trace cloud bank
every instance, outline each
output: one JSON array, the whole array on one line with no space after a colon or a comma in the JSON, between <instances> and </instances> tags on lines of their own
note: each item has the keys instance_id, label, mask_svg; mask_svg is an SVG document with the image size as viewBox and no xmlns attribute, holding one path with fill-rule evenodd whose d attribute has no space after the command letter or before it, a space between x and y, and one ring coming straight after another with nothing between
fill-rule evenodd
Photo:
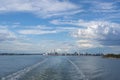
<instances>
[{"instance_id":1,"label":"cloud bank","mask_svg":"<svg viewBox=\"0 0 120 80\"><path fill-rule=\"evenodd\" d=\"M82 40L89 40L91 42L95 42L93 41L99 42L99 44L107 46L111 46L118 45L120 46L120 36L119 38L120 30L120 24L110 22L102 21L89 21L91 22L86 22L84 26L86 28L79 29L76 31L72 33L72 36L76 38L78 38Z\"/></svg>"}]
</instances>

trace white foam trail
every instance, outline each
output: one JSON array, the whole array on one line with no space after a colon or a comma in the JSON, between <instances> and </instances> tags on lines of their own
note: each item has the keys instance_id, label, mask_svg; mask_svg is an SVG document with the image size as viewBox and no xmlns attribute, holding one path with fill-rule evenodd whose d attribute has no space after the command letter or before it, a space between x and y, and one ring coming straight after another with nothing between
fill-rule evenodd
<instances>
[{"instance_id":1,"label":"white foam trail","mask_svg":"<svg viewBox=\"0 0 120 80\"><path fill-rule=\"evenodd\" d=\"M90 80L87 78L86 77L76 64L68 58L67 60L72 64L81 75L83 80Z\"/></svg>"},{"instance_id":2,"label":"white foam trail","mask_svg":"<svg viewBox=\"0 0 120 80\"><path fill-rule=\"evenodd\" d=\"M22 76L26 74L28 72L39 66L41 64L47 61L49 59L44 59L44 60L32 66L28 67L24 69L14 73L2 78L2 80L17 80Z\"/></svg>"}]
</instances>

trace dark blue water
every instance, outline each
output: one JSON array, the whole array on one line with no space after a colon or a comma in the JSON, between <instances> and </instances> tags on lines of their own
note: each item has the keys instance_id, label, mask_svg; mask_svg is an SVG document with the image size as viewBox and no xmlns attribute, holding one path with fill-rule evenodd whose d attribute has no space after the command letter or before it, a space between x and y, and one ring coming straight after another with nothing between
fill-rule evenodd
<instances>
[{"instance_id":1,"label":"dark blue water","mask_svg":"<svg viewBox=\"0 0 120 80\"><path fill-rule=\"evenodd\" d=\"M36 56L30 55L32 56L0 56L0 76L1 80L120 80L120 69L119 71L120 65L120 59L110 59L99 57L94 57L90 56L86 57L81 56Z\"/></svg>"}]
</instances>

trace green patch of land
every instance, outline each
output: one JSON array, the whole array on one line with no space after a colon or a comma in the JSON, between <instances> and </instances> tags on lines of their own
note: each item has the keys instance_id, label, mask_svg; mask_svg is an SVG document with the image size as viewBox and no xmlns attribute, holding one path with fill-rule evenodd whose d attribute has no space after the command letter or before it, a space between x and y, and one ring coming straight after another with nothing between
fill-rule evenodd
<instances>
[{"instance_id":1,"label":"green patch of land","mask_svg":"<svg viewBox=\"0 0 120 80\"><path fill-rule=\"evenodd\" d=\"M102 56L105 58L120 58L120 54L107 54Z\"/></svg>"}]
</instances>

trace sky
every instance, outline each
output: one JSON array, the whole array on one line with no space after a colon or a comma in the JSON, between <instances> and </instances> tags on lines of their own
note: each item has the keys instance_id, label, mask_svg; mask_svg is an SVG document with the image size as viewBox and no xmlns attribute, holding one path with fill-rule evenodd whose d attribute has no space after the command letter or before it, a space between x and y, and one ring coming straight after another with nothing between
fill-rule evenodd
<instances>
[{"instance_id":1,"label":"sky","mask_svg":"<svg viewBox=\"0 0 120 80\"><path fill-rule=\"evenodd\" d=\"M60 53L67 52L73 52L77 51L81 52L100 53L120 53L120 0L0 0L0 53L4 52L13 53L38 53L49 52L53 52L54 50Z\"/></svg>"}]
</instances>

